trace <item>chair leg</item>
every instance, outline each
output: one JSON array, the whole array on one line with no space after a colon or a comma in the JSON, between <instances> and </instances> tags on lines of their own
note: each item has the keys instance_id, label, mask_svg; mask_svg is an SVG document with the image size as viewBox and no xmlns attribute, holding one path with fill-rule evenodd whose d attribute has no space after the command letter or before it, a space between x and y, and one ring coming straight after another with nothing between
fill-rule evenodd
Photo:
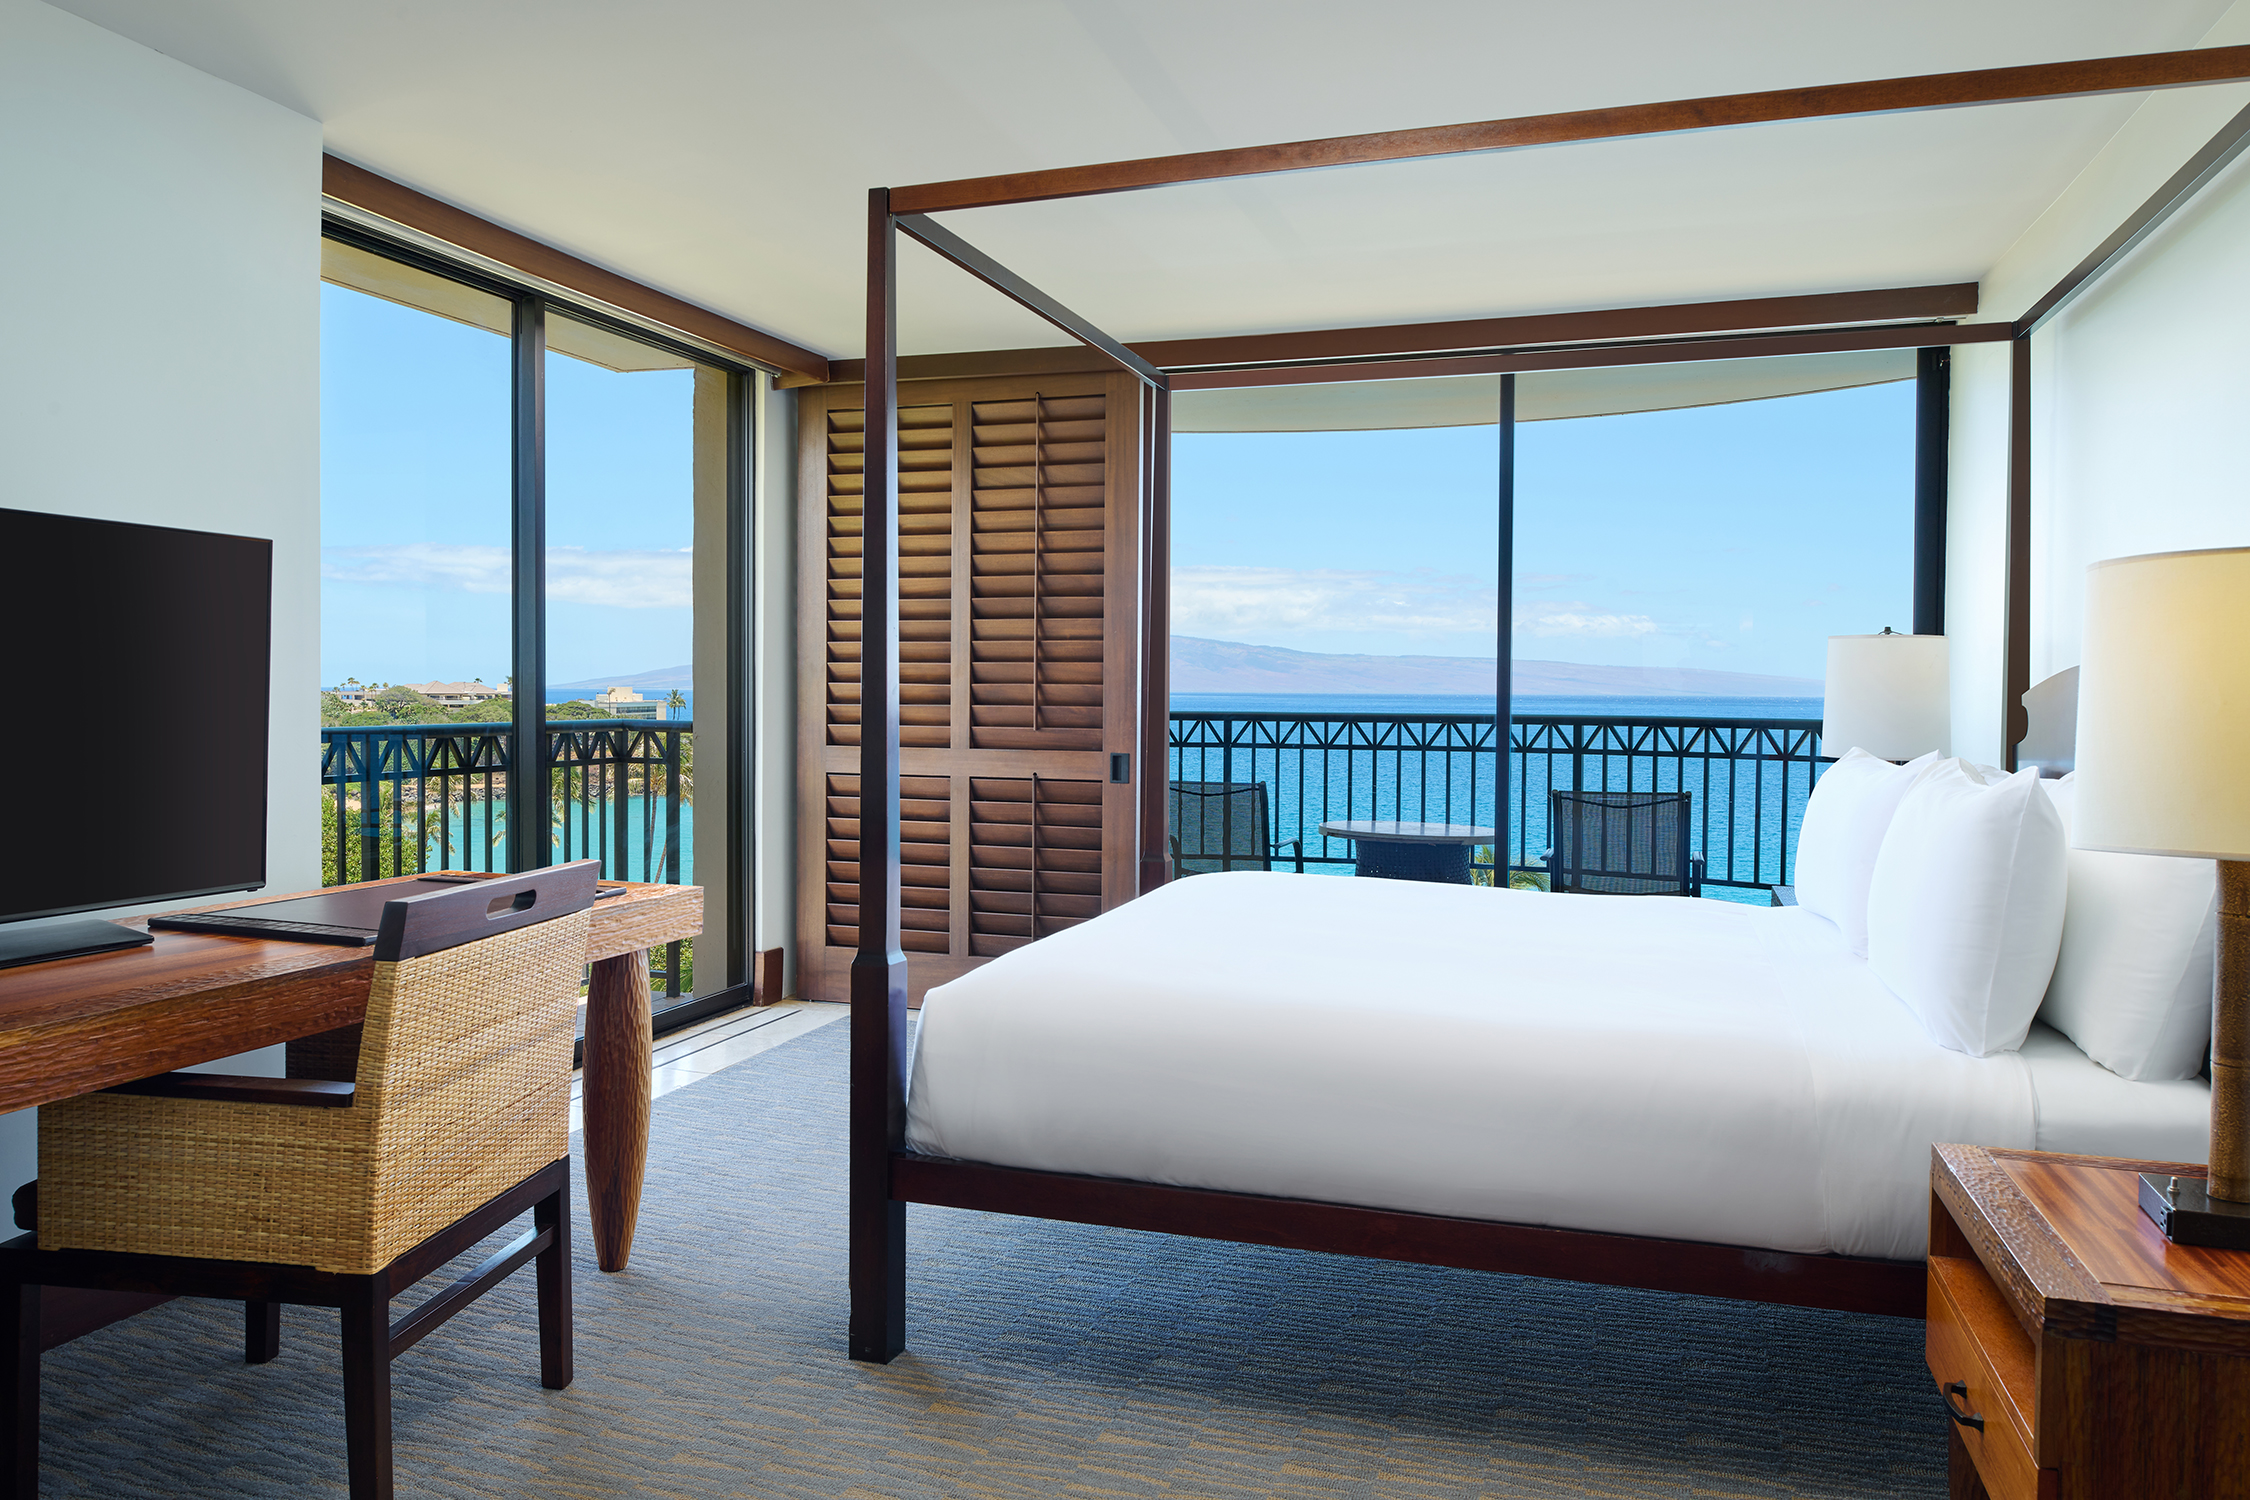
<instances>
[{"instance_id":1,"label":"chair leg","mask_svg":"<svg viewBox=\"0 0 2250 1500\"><path fill-rule=\"evenodd\" d=\"M552 1243L535 1258L535 1269L541 1360L541 1384L548 1389L568 1388L574 1378L569 1195L567 1179L555 1193L533 1205L534 1230L554 1232Z\"/></svg>"},{"instance_id":2,"label":"chair leg","mask_svg":"<svg viewBox=\"0 0 2250 1500\"><path fill-rule=\"evenodd\" d=\"M379 1272L367 1277L347 1277L341 1320L349 1500L391 1500L393 1493L388 1275Z\"/></svg>"},{"instance_id":3,"label":"chair leg","mask_svg":"<svg viewBox=\"0 0 2250 1500\"><path fill-rule=\"evenodd\" d=\"M273 1302L245 1301L244 1306L245 1319L244 1356L247 1364L261 1364L274 1360L279 1354L281 1304Z\"/></svg>"},{"instance_id":4,"label":"chair leg","mask_svg":"<svg viewBox=\"0 0 2250 1500\"><path fill-rule=\"evenodd\" d=\"M40 1314L42 1288L36 1284L0 1285L0 1500L37 1500L39 1485L39 1441L41 1337Z\"/></svg>"}]
</instances>

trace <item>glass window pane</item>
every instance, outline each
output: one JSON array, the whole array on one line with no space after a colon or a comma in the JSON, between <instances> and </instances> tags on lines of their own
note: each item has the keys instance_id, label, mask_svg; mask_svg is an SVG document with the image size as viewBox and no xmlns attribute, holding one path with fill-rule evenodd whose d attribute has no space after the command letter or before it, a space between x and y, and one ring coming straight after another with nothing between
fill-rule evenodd
<instances>
[{"instance_id":1,"label":"glass window pane","mask_svg":"<svg viewBox=\"0 0 2250 1500\"><path fill-rule=\"evenodd\" d=\"M510 716L510 305L506 300L331 240L324 242L322 302L322 580L324 881L330 884L432 868L506 868L495 730L466 730L465 724L505 725Z\"/></svg>"},{"instance_id":2,"label":"glass window pane","mask_svg":"<svg viewBox=\"0 0 2250 1500\"><path fill-rule=\"evenodd\" d=\"M1769 886L1788 882L1813 777L1828 636L1912 629L1915 384L1910 378L1821 390L1818 357L1797 357L1805 369L1764 375L1803 393L1742 400L1731 386L1783 361L1671 367L1666 378L1682 388L1674 407L1519 424L1514 626L1516 735L1546 745L1588 739L1588 719L1629 720L1636 728L1611 734L1611 754L1526 754L1520 779L1526 848L1533 858L1547 843L1552 790L1687 792L1693 852L1704 860L1703 895L1765 905ZM1679 728L1681 720L1731 721L1707 732ZM1623 754L1628 742L1682 753ZM1709 404L1692 404L1699 382Z\"/></svg>"},{"instance_id":3,"label":"glass window pane","mask_svg":"<svg viewBox=\"0 0 2250 1500\"><path fill-rule=\"evenodd\" d=\"M696 864L696 722L703 712L720 715L722 648L707 665L710 686L699 696L696 642L700 607L706 625L726 619L723 571L700 597L694 568L699 535L711 535L716 558L726 515L726 374L630 337L551 311L547 325L547 682L544 686L555 765L555 859L597 857L610 877L710 886L722 858ZM655 954L660 990L675 995L694 991L693 944L683 944L677 958ZM705 952L723 954L724 899L706 899ZM700 980L706 992L724 986L728 976L708 969ZM723 838L723 822L711 823L711 838Z\"/></svg>"},{"instance_id":4,"label":"glass window pane","mask_svg":"<svg viewBox=\"0 0 2250 1500\"><path fill-rule=\"evenodd\" d=\"M1209 428L1177 432L1173 446L1170 820L1175 868L1184 875L1249 868L1349 877L1375 854L1343 824L1424 824L1423 835L1459 838L1432 855L1459 880L1490 881L1496 844L1493 738L1499 564L1497 386L1400 382L1394 400L1372 409L1355 388L1293 387L1274 395L1266 418L1226 431L1227 407L1213 401L1175 406ZM1325 431L1311 424L1357 414L1371 425ZM1375 425L1429 417L1434 425Z\"/></svg>"}]
</instances>

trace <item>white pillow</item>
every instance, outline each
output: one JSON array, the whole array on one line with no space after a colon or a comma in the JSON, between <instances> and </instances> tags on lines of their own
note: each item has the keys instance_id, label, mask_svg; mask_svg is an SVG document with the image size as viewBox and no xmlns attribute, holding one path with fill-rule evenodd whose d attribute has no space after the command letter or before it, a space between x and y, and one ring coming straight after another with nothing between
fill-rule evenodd
<instances>
[{"instance_id":1,"label":"white pillow","mask_svg":"<svg viewBox=\"0 0 2250 1500\"><path fill-rule=\"evenodd\" d=\"M2030 768L1988 785L1961 761L1942 763L1920 778L1899 804L1876 862L1868 897L1869 968L1914 1012L1934 1042L1977 1057L2019 1048L2053 973L2064 920L2067 883L2067 849L2061 818Z\"/></svg>"},{"instance_id":2,"label":"white pillow","mask_svg":"<svg viewBox=\"0 0 2250 1500\"><path fill-rule=\"evenodd\" d=\"M2187 1079L2199 1075L2210 1040L2216 936L2216 870L2212 860L2068 849L2068 905L2058 958L2039 1016L2096 1061L2124 1078L2139 1081ZM2075 777L2042 783L2063 819L2067 841L2072 824Z\"/></svg>"},{"instance_id":3,"label":"white pillow","mask_svg":"<svg viewBox=\"0 0 2250 1500\"><path fill-rule=\"evenodd\" d=\"M1810 796L1801 825L1793 882L1799 906L1827 918L1839 928L1851 953L1867 956L1867 894L1876 859L1895 809L1915 781L1939 760L1934 751L1898 767L1855 746L1823 773Z\"/></svg>"}]
</instances>

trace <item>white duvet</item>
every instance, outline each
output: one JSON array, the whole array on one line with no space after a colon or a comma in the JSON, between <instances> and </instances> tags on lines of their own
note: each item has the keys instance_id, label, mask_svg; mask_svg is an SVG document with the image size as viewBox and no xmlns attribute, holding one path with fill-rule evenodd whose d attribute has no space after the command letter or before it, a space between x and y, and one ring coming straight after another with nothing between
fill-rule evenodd
<instances>
[{"instance_id":1,"label":"white duvet","mask_svg":"<svg viewBox=\"0 0 2250 1500\"><path fill-rule=\"evenodd\" d=\"M991 1163L1487 1219L1801 1251L1911 1259L1925 1251L1929 1146L1939 1140L2030 1148L2041 1130L2032 1070L2019 1053L1976 1059L1936 1046L1822 917L1715 901L1579 896L1248 871L1186 879L1013 953L928 993L912 1072L907 1140L918 1151ZM2166 1105L2187 1141L2194 1099L2174 1091Z\"/></svg>"}]
</instances>

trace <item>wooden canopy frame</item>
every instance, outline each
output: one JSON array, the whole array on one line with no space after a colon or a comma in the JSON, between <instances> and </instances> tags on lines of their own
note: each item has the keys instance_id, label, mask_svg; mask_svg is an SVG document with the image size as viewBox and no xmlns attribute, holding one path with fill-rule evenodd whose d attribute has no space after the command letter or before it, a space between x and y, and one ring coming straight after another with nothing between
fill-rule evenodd
<instances>
[{"instance_id":1,"label":"wooden canopy frame","mask_svg":"<svg viewBox=\"0 0 2250 1500\"><path fill-rule=\"evenodd\" d=\"M1410 1261L1837 1309L1921 1316L1921 1265L1542 1228L1019 1169L921 1156L905 1150L907 963L901 946L896 252L902 231L1143 381L1152 402L1143 530L1140 833L1142 891L1166 879L1164 780L1148 773L1166 762L1170 393L1176 388L1473 373L1887 347L1939 350L1968 341L2011 343L2005 738L2011 767L2029 681L2030 335L2141 241L2250 144L2247 108L2021 319L1999 324L1939 321L1910 294L1887 313L1816 298L1726 304L1728 323L1684 318L1650 332L1606 314L1561 315L1514 348L1536 318L1127 346L933 220L934 213L1327 167L1790 121L2104 95L2250 80L2250 46L2233 46L1781 90L1171 156L869 191L866 307L858 939L851 970L849 1354L885 1363L905 1348L905 1205L910 1201ZM1820 328L1823 313L1831 324L1901 316L1925 321ZM1917 536L1917 554L1942 549L1942 536Z\"/></svg>"}]
</instances>

